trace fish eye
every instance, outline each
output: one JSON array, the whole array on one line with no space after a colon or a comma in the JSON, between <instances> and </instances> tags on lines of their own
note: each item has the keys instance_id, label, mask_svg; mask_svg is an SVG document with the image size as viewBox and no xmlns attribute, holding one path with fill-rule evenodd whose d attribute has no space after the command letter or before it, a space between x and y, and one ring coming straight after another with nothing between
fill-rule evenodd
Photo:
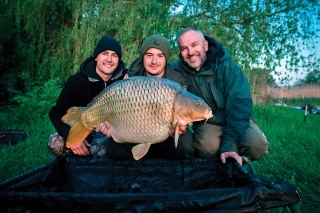
<instances>
[{"instance_id":1,"label":"fish eye","mask_svg":"<svg viewBox=\"0 0 320 213\"><path fill-rule=\"evenodd\" d=\"M198 102L196 102L196 105L199 106L201 104Z\"/></svg>"}]
</instances>

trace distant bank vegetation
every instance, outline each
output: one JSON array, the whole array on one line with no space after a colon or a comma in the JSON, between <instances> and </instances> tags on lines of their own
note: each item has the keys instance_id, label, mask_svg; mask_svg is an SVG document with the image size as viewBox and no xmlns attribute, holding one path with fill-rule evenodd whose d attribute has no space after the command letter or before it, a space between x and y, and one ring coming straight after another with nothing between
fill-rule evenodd
<instances>
[{"instance_id":1,"label":"distant bank vegetation","mask_svg":"<svg viewBox=\"0 0 320 213\"><path fill-rule=\"evenodd\" d=\"M269 89L272 96L272 97L277 98L283 99L284 98L320 98L320 85L304 85L300 86L287 87L271 88L267 88Z\"/></svg>"},{"instance_id":2,"label":"distant bank vegetation","mask_svg":"<svg viewBox=\"0 0 320 213\"><path fill-rule=\"evenodd\" d=\"M307 100L308 101L313 100L313 104L316 105L320 106L320 85L307 85L295 86L289 87L291 86L279 87L274 87L266 86L265 84L265 87L260 89L258 94L254 93L253 96L255 103L269 103L277 101L284 101L297 100L294 102L298 102L302 103Z\"/></svg>"}]
</instances>

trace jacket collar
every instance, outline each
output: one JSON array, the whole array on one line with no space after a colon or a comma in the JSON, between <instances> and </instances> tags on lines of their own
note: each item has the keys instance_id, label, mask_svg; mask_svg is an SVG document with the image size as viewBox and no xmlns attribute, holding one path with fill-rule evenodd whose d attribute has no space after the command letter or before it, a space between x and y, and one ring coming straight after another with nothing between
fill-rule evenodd
<instances>
[{"instance_id":1,"label":"jacket collar","mask_svg":"<svg viewBox=\"0 0 320 213\"><path fill-rule=\"evenodd\" d=\"M93 82L98 81L103 81L103 80L96 72L96 63L93 57L92 56L88 58L81 64L80 69L80 71L87 76L88 76L89 81ZM122 60L120 60L118 65L112 76L109 80L115 80L124 76L126 71L125 66Z\"/></svg>"}]
</instances>

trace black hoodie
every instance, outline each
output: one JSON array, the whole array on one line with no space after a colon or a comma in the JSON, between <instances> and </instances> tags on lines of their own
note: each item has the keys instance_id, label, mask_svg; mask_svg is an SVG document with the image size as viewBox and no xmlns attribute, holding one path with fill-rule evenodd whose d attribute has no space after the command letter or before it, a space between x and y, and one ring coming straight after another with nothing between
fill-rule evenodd
<instances>
[{"instance_id":1,"label":"black hoodie","mask_svg":"<svg viewBox=\"0 0 320 213\"><path fill-rule=\"evenodd\" d=\"M114 82L123 79L123 78L127 71L123 62L124 61L120 61L118 66L114 72L111 78L106 83L96 72L96 63L93 57L89 57L81 64L79 72L69 77L62 90L55 104L51 109L49 113L49 117L51 121L59 135L66 139L68 135L70 129L69 125L64 123L61 119L66 113L69 108L75 106L85 106L99 93L105 88L110 85Z\"/></svg>"}]
</instances>

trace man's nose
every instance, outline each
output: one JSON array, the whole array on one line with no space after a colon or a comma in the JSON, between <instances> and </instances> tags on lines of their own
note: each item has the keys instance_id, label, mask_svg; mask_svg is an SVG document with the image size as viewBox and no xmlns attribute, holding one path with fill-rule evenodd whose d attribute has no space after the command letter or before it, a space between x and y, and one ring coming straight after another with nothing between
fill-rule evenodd
<instances>
[{"instance_id":1,"label":"man's nose","mask_svg":"<svg viewBox=\"0 0 320 213\"><path fill-rule=\"evenodd\" d=\"M194 49L192 48L188 48L188 55L192 55L194 51Z\"/></svg>"},{"instance_id":2,"label":"man's nose","mask_svg":"<svg viewBox=\"0 0 320 213\"><path fill-rule=\"evenodd\" d=\"M157 63L157 58L158 57L154 56L152 57L152 61L150 61L154 64Z\"/></svg>"},{"instance_id":3,"label":"man's nose","mask_svg":"<svg viewBox=\"0 0 320 213\"><path fill-rule=\"evenodd\" d=\"M113 61L112 60L112 55L107 55L106 60L109 62Z\"/></svg>"}]
</instances>

